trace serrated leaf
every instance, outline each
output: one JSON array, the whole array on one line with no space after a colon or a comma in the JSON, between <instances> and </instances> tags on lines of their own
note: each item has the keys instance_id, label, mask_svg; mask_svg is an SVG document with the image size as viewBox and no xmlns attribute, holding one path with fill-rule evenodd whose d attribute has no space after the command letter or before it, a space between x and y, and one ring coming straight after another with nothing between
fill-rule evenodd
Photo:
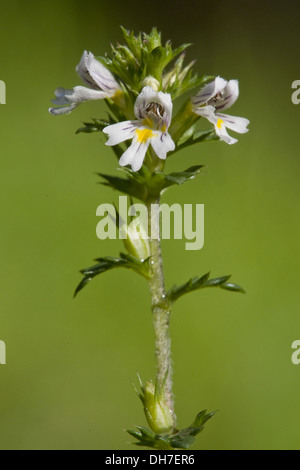
<instances>
[{"instance_id":1,"label":"serrated leaf","mask_svg":"<svg viewBox=\"0 0 300 470\"><path fill-rule=\"evenodd\" d=\"M83 133L90 133L102 131L105 127L111 124L113 122L102 121L97 119L93 119L93 122L84 122L84 127L79 128L76 132L76 134Z\"/></svg>"},{"instance_id":2,"label":"serrated leaf","mask_svg":"<svg viewBox=\"0 0 300 470\"><path fill-rule=\"evenodd\" d=\"M188 293L198 289L202 288L204 284L205 284L209 277L210 273L208 273L201 277L196 277L191 279L186 283L180 286L179 287L175 286L171 289L168 291L167 296L170 302L172 303L179 299L182 296Z\"/></svg>"},{"instance_id":3,"label":"serrated leaf","mask_svg":"<svg viewBox=\"0 0 300 470\"><path fill-rule=\"evenodd\" d=\"M84 269L80 271L84 277L77 287L75 291L74 297L96 276L105 272L112 269L121 267L132 270L141 275L147 279L149 278L149 259L141 261L134 257L130 255L121 253L120 258L108 257L100 258L96 259L97 264L89 268Z\"/></svg>"},{"instance_id":4,"label":"serrated leaf","mask_svg":"<svg viewBox=\"0 0 300 470\"><path fill-rule=\"evenodd\" d=\"M192 138L195 132L196 125L195 124L193 125L187 129L179 139L177 142L177 146L179 147Z\"/></svg>"},{"instance_id":5,"label":"serrated leaf","mask_svg":"<svg viewBox=\"0 0 300 470\"><path fill-rule=\"evenodd\" d=\"M106 181L101 183L104 185L110 187L123 193L135 198L139 199L144 200L145 194L145 188L137 182L133 182L132 180L127 179L113 176L104 174L99 173L97 174Z\"/></svg>"},{"instance_id":6,"label":"serrated leaf","mask_svg":"<svg viewBox=\"0 0 300 470\"><path fill-rule=\"evenodd\" d=\"M204 286L202 287L213 287L220 286L226 282L231 278L231 275L226 275L228 276L223 276L218 278L212 279L207 280Z\"/></svg>"},{"instance_id":7,"label":"serrated leaf","mask_svg":"<svg viewBox=\"0 0 300 470\"><path fill-rule=\"evenodd\" d=\"M147 447L156 449L161 450L171 450L172 448L169 443L168 436L163 436L154 434L150 429L140 426L136 426L139 431L131 430L127 430L127 432L139 441L132 444L142 447Z\"/></svg>"},{"instance_id":8,"label":"serrated leaf","mask_svg":"<svg viewBox=\"0 0 300 470\"><path fill-rule=\"evenodd\" d=\"M206 75L204 76L198 77L197 74L194 74L192 68L196 61L192 61L189 65L182 70L175 81L171 87L168 87L166 91L172 94L173 99L177 98L183 94L187 93L191 93L193 90L197 91L211 81L213 81L215 77Z\"/></svg>"},{"instance_id":9,"label":"serrated leaf","mask_svg":"<svg viewBox=\"0 0 300 470\"><path fill-rule=\"evenodd\" d=\"M164 450L189 449L194 442L196 436L203 431L205 424L216 414L213 412L208 414L206 409L197 415L192 425L181 430L177 430L171 434L158 435L153 433L150 429L140 426L136 426L139 431L131 430L126 430L129 434L137 439L139 441L134 443L135 445Z\"/></svg>"},{"instance_id":10,"label":"serrated leaf","mask_svg":"<svg viewBox=\"0 0 300 470\"><path fill-rule=\"evenodd\" d=\"M141 440L142 436L140 435L142 434L137 431L133 430L126 430L126 433L127 431L130 435L139 440Z\"/></svg>"},{"instance_id":11,"label":"serrated leaf","mask_svg":"<svg viewBox=\"0 0 300 470\"><path fill-rule=\"evenodd\" d=\"M149 439L153 440L155 437L156 436L154 432L148 428L141 426L136 426L137 428L140 432L141 437L144 439Z\"/></svg>"},{"instance_id":12,"label":"serrated leaf","mask_svg":"<svg viewBox=\"0 0 300 470\"><path fill-rule=\"evenodd\" d=\"M134 36L134 32L126 29L122 26L121 27L121 31L122 29L123 36L129 48L132 52L134 56L138 59L140 58L141 51L142 39L141 33L136 37Z\"/></svg>"},{"instance_id":13,"label":"serrated leaf","mask_svg":"<svg viewBox=\"0 0 300 470\"><path fill-rule=\"evenodd\" d=\"M76 134L83 133L89 134L91 133L98 132L102 132L104 128L112 124L116 123L116 121L111 117L113 116L109 116L109 121L110 122L96 119L93 119L93 122L84 122L84 127L79 128L76 132ZM124 149L121 144L120 144L110 147L118 159L120 159L120 158L124 152ZM107 100L107 105L110 106L109 102ZM126 146L126 142L124 145Z\"/></svg>"},{"instance_id":14,"label":"serrated leaf","mask_svg":"<svg viewBox=\"0 0 300 470\"><path fill-rule=\"evenodd\" d=\"M226 290L237 292L243 293L247 293L246 292L242 287L238 285L233 283L228 283L226 282L220 286L222 288Z\"/></svg>"},{"instance_id":15,"label":"serrated leaf","mask_svg":"<svg viewBox=\"0 0 300 470\"><path fill-rule=\"evenodd\" d=\"M106 181L100 183L144 202L150 199L155 199L165 190L174 185L181 185L193 179L200 174L203 167L203 165L198 165L189 168L182 172L174 172L169 174L165 174L161 172L155 172L151 173L144 165L139 172L134 172L128 168L120 168L120 171L126 174L127 178L123 178L115 176L99 173L97 174Z\"/></svg>"},{"instance_id":16,"label":"serrated leaf","mask_svg":"<svg viewBox=\"0 0 300 470\"><path fill-rule=\"evenodd\" d=\"M208 273L201 277L196 277L191 279L186 283L180 286L175 286L167 292L167 298L170 303L173 303L177 300L184 295L194 291L209 287L219 287L223 289L235 292L245 293L244 289L236 284L230 283L228 282L231 277L230 275L217 278L209 279L210 273Z\"/></svg>"},{"instance_id":17,"label":"serrated leaf","mask_svg":"<svg viewBox=\"0 0 300 470\"><path fill-rule=\"evenodd\" d=\"M183 44L174 50L172 52L172 59L174 59L179 55L183 53L188 48L192 46L192 43L186 43L184 44Z\"/></svg>"},{"instance_id":18,"label":"serrated leaf","mask_svg":"<svg viewBox=\"0 0 300 470\"><path fill-rule=\"evenodd\" d=\"M181 139L179 140L175 149L172 153L173 154L189 146L197 144L203 142L214 141L218 141L219 139L214 130L210 129L211 130L207 130L199 131L195 133L192 131L187 137L182 140Z\"/></svg>"},{"instance_id":19,"label":"serrated leaf","mask_svg":"<svg viewBox=\"0 0 300 470\"><path fill-rule=\"evenodd\" d=\"M193 179L200 174L202 169L205 165L196 165L198 166L193 166L182 172L175 172L165 175L164 182L164 189L174 184L181 185L188 181Z\"/></svg>"},{"instance_id":20,"label":"serrated leaf","mask_svg":"<svg viewBox=\"0 0 300 470\"><path fill-rule=\"evenodd\" d=\"M191 427L198 428L202 426L216 414L216 412L213 412L207 413L207 409L203 411L198 413L194 422Z\"/></svg>"},{"instance_id":21,"label":"serrated leaf","mask_svg":"<svg viewBox=\"0 0 300 470\"><path fill-rule=\"evenodd\" d=\"M174 438L170 439L170 443L173 448L178 449L189 449L194 442L195 440L194 436L190 435L186 435L179 433Z\"/></svg>"},{"instance_id":22,"label":"serrated leaf","mask_svg":"<svg viewBox=\"0 0 300 470\"><path fill-rule=\"evenodd\" d=\"M215 414L214 412L208 413L206 409L198 414L195 420L192 425L188 427L177 432L170 440L171 446L179 448L188 449L193 443L197 435L204 430L204 426L208 420L210 420Z\"/></svg>"}]
</instances>

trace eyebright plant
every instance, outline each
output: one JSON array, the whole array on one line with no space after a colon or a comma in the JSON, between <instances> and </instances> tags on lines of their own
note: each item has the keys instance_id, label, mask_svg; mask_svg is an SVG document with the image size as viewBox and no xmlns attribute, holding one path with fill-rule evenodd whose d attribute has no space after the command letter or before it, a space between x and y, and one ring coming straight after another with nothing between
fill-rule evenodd
<instances>
[{"instance_id":1,"label":"eyebright plant","mask_svg":"<svg viewBox=\"0 0 300 470\"><path fill-rule=\"evenodd\" d=\"M54 106L49 110L52 115L68 114L85 101L104 100L108 108L107 117L86 122L76 133L90 133L99 132L108 137L105 145L110 146L118 159L122 176L113 176L100 173L103 184L142 202L148 209L148 227L139 227L139 237L132 236L128 227L126 232L118 214L115 223L123 235L125 252L118 257L102 257L97 259L95 265L81 271L83 277L75 292L75 296L95 277L109 270L121 267L132 270L145 278L149 285L152 305L157 372L154 382L150 380L144 384L139 376L140 391L136 389L143 406L149 428L142 426L128 431L135 439L138 446L160 449L188 449L194 441L196 435L202 431L206 422L215 414L206 410L199 413L191 425L180 430L177 425L172 387L172 370L169 327L172 304L185 294L209 287L216 287L235 292L244 292L242 288L230 281L230 276L211 278L209 273L191 279L182 285L166 290L165 286L160 238L143 235L151 225L158 234L160 229L159 205L162 193L173 185L181 185L201 174L202 164L179 172L165 173L165 164L168 157L189 146L205 142L219 140L232 145L238 141L227 133L227 129L240 134L247 133L249 121L245 118L222 114L234 104L239 95L239 81L204 75L199 78L194 71L195 60L185 66L185 53L189 43L173 49L170 40L162 46L161 35L154 27L149 35L140 33L137 37L132 32L122 28L125 44L112 47L111 55L95 58L91 52L85 51L76 70L84 86L76 86L72 89L58 88L55 93ZM202 117L214 126L203 131L196 128ZM183 103L173 118L173 102L184 95Z\"/></svg>"}]
</instances>

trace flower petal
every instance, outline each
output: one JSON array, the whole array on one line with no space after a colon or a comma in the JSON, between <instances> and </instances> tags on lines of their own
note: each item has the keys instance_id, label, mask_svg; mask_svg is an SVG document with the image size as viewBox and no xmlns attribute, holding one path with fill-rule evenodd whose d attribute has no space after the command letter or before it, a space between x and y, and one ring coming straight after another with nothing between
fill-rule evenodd
<instances>
[{"instance_id":1,"label":"flower petal","mask_svg":"<svg viewBox=\"0 0 300 470\"><path fill-rule=\"evenodd\" d=\"M234 131L241 134L246 133L250 130L246 127L248 126L250 122L248 119L241 117L233 116L219 113L215 116L219 119L220 119L224 122L225 126Z\"/></svg>"},{"instance_id":2,"label":"flower petal","mask_svg":"<svg viewBox=\"0 0 300 470\"><path fill-rule=\"evenodd\" d=\"M69 90L68 88L68 90L61 87L59 88L57 88L54 93L55 93L56 98L55 100L51 100L53 104L60 105L66 105L70 103L65 97L66 95L70 95L73 93L73 89Z\"/></svg>"},{"instance_id":3,"label":"flower petal","mask_svg":"<svg viewBox=\"0 0 300 470\"><path fill-rule=\"evenodd\" d=\"M166 159L167 154L169 151L173 151L175 148L175 144L172 139L170 135L167 133L157 132L155 136L151 138L151 144L157 156L161 159Z\"/></svg>"},{"instance_id":4,"label":"flower petal","mask_svg":"<svg viewBox=\"0 0 300 470\"><path fill-rule=\"evenodd\" d=\"M78 86L71 90L62 88L59 88L55 91L56 99L52 100L53 104L60 106L59 108L50 108L49 112L54 115L64 114L68 114L73 111L77 105L83 102L90 100L95 100L107 98L107 93L102 91L89 89L89 88Z\"/></svg>"},{"instance_id":5,"label":"flower petal","mask_svg":"<svg viewBox=\"0 0 300 470\"><path fill-rule=\"evenodd\" d=\"M134 139L130 147L125 151L120 159L119 164L123 166L131 165L133 171L139 171L142 166L147 150L149 146L150 140L145 142L141 142L136 139Z\"/></svg>"},{"instance_id":6,"label":"flower petal","mask_svg":"<svg viewBox=\"0 0 300 470\"><path fill-rule=\"evenodd\" d=\"M53 108L49 108L49 110L50 114L54 115L58 115L69 114L79 105L76 104L72 104L68 106L64 106Z\"/></svg>"},{"instance_id":7,"label":"flower petal","mask_svg":"<svg viewBox=\"0 0 300 470\"><path fill-rule=\"evenodd\" d=\"M76 68L76 70L83 82L92 88L97 90L98 89L102 90L112 95L121 88L109 70L105 66L95 59L94 55L90 52L85 51L83 54L80 62Z\"/></svg>"},{"instance_id":8,"label":"flower petal","mask_svg":"<svg viewBox=\"0 0 300 470\"><path fill-rule=\"evenodd\" d=\"M125 141L134 137L136 129L137 129L141 121L126 121L108 126L103 129L103 132L109 136L109 138L105 145L109 146L113 146Z\"/></svg>"},{"instance_id":9,"label":"flower petal","mask_svg":"<svg viewBox=\"0 0 300 470\"><path fill-rule=\"evenodd\" d=\"M86 101L103 99L107 98L107 93L103 91L96 90L80 86L76 86L73 90L69 90L59 89L56 92L59 90L59 95L57 99L52 102L55 104L61 104L74 103L78 104Z\"/></svg>"},{"instance_id":10,"label":"flower petal","mask_svg":"<svg viewBox=\"0 0 300 470\"><path fill-rule=\"evenodd\" d=\"M211 99L217 95L217 94L222 92L226 86L228 82L224 79L218 76L215 80L211 82L206 85L199 91L197 95L192 98L192 103L195 107L200 106L206 103Z\"/></svg>"},{"instance_id":11,"label":"flower petal","mask_svg":"<svg viewBox=\"0 0 300 470\"><path fill-rule=\"evenodd\" d=\"M164 111L163 116L159 116L166 126L167 129L171 123L173 106L171 96L170 94L161 92L156 92L151 86L145 86L142 90L138 96L135 103L134 110L135 116L139 119L143 119L147 114L147 108L151 103L155 103L161 106Z\"/></svg>"},{"instance_id":12,"label":"flower petal","mask_svg":"<svg viewBox=\"0 0 300 470\"><path fill-rule=\"evenodd\" d=\"M212 106L208 105L206 106L198 107L194 109L194 113L209 120L210 122L214 123L216 122L215 115L215 108Z\"/></svg>"},{"instance_id":13,"label":"flower petal","mask_svg":"<svg viewBox=\"0 0 300 470\"><path fill-rule=\"evenodd\" d=\"M239 95L239 85L238 80L230 80L224 90L224 94L222 100L218 102L218 100L215 104L215 107L217 111L224 110L230 107L234 104L237 99Z\"/></svg>"},{"instance_id":14,"label":"flower petal","mask_svg":"<svg viewBox=\"0 0 300 470\"><path fill-rule=\"evenodd\" d=\"M216 134L220 137L220 140L224 141L228 144L231 145L236 143L239 141L236 139L231 137L227 132L226 127L223 121L219 120L215 126L215 130Z\"/></svg>"}]
</instances>

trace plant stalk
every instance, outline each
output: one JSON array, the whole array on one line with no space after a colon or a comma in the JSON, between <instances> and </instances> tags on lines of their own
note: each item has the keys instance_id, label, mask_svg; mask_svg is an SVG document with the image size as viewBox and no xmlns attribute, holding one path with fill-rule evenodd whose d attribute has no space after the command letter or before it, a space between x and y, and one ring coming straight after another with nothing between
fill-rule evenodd
<instances>
[{"instance_id":1,"label":"plant stalk","mask_svg":"<svg viewBox=\"0 0 300 470\"><path fill-rule=\"evenodd\" d=\"M163 265L161 250L160 225L160 197L155 200L149 201L147 205L148 213L148 229L151 255L150 264L151 277L149 281L155 338L155 353L156 357L157 373L156 377L157 385L164 393L165 402L172 413L174 428L176 424L176 417L174 409L174 400L172 386L171 340L170 335L170 307L166 298Z\"/></svg>"}]
</instances>

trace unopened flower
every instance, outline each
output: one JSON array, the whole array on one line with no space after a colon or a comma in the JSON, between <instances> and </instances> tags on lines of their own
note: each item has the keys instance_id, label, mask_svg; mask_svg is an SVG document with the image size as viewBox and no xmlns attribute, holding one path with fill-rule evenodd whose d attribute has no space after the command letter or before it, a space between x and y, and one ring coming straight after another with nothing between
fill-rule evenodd
<instances>
[{"instance_id":1,"label":"unopened flower","mask_svg":"<svg viewBox=\"0 0 300 470\"><path fill-rule=\"evenodd\" d=\"M147 225L147 220L139 210L140 215L136 217L136 207L141 205L138 204L131 206L130 210L133 209L132 216L134 212L135 217L129 224L125 223L118 213L120 237L123 241L125 247L129 254L133 256L141 261L145 261L147 259L151 256L150 248ZM142 206L143 208L146 206Z\"/></svg>"},{"instance_id":2,"label":"unopened flower","mask_svg":"<svg viewBox=\"0 0 300 470\"><path fill-rule=\"evenodd\" d=\"M81 103L86 101L113 98L119 95L122 92L120 86L111 73L105 66L95 59L94 55L90 52L85 51L83 54L80 62L76 68L78 74L82 80L89 88L82 86L77 86L72 89L59 88L55 91L56 99L52 100L53 104L57 105L60 107L50 108L49 111L52 115L68 114Z\"/></svg>"},{"instance_id":3,"label":"unopened flower","mask_svg":"<svg viewBox=\"0 0 300 470\"><path fill-rule=\"evenodd\" d=\"M127 121L122 122L111 125L103 129L104 133L108 134L109 138L105 145L113 146L132 138L132 144L123 154L119 162L121 166L131 165L133 171L138 171L142 167L144 159L150 143L157 156L161 159L166 159L167 152L175 150L175 145L171 137L167 131L170 125L172 116L172 103L170 94L155 91L152 87L146 85L135 101L134 112L137 120Z\"/></svg>"},{"instance_id":4,"label":"unopened flower","mask_svg":"<svg viewBox=\"0 0 300 470\"><path fill-rule=\"evenodd\" d=\"M229 82L218 76L216 79L202 88L197 95L192 98L193 112L200 116L204 117L214 124L216 133L220 138L222 140L229 144L234 144L238 140L228 135L226 128L230 129L241 134L248 132L248 128L249 120L241 117L232 116L220 113L222 111L232 106L239 96L239 86L237 80L230 80Z\"/></svg>"},{"instance_id":5,"label":"unopened flower","mask_svg":"<svg viewBox=\"0 0 300 470\"><path fill-rule=\"evenodd\" d=\"M171 411L166 404L164 400L163 394L159 392L156 386L151 382L146 382L145 386L142 387L142 393L140 397L144 405L144 410L146 418L151 429L157 434L166 434L172 432L174 426L174 422Z\"/></svg>"},{"instance_id":6,"label":"unopened flower","mask_svg":"<svg viewBox=\"0 0 300 470\"><path fill-rule=\"evenodd\" d=\"M151 87L153 90L158 91L160 86L160 84L158 80L151 76L147 76L142 82L141 87L142 85L142 89L143 88L147 86Z\"/></svg>"}]
</instances>

